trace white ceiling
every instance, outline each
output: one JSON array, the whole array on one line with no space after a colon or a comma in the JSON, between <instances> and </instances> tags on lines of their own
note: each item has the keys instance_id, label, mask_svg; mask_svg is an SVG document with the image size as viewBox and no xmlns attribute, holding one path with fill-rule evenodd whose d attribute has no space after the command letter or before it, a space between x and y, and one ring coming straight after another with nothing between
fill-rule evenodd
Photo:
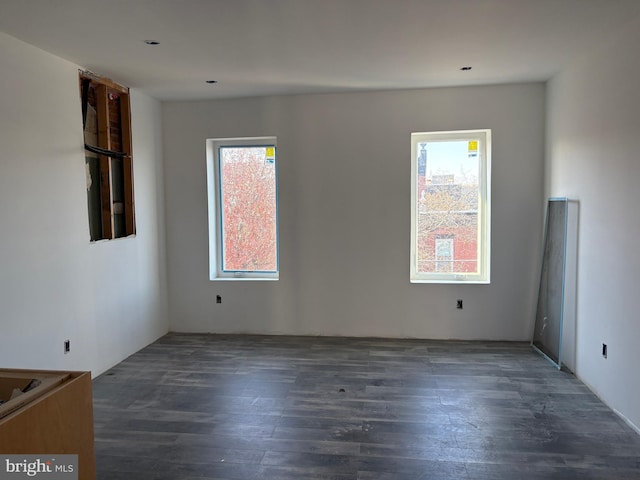
<instances>
[{"instance_id":1,"label":"white ceiling","mask_svg":"<svg viewBox=\"0 0 640 480\"><path fill-rule=\"evenodd\" d=\"M163 100L222 98L282 94L485 84L547 80L562 67L598 45L640 14L640 0L0 0L0 30L88 69ZM158 40L161 45L147 46L143 40ZM459 71L461 66L473 66L470 72ZM205 84L208 79L218 80L216 85Z\"/></svg>"}]
</instances>

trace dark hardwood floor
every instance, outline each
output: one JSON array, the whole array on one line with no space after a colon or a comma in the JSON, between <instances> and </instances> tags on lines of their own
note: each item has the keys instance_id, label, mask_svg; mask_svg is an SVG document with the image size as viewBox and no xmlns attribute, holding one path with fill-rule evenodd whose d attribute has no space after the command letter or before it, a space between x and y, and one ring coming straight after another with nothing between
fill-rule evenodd
<instances>
[{"instance_id":1,"label":"dark hardwood floor","mask_svg":"<svg viewBox=\"0 0 640 480\"><path fill-rule=\"evenodd\" d=\"M556 370L526 344L304 337L235 336L169 334L94 380L95 430L98 479L154 479L411 480L428 479L529 480L640 479L640 437L573 376Z\"/></svg>"}]
</instances>

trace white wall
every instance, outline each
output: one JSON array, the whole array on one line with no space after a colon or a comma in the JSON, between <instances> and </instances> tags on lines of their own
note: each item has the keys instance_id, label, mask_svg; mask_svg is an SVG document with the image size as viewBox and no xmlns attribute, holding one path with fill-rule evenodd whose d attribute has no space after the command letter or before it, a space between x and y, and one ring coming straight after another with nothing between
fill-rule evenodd
<instances>
[{"instance_id":1,"label":"white wall","mask_svg":"<svg viewBox=\"0 0 640 480\"><path fill-rule=\"evenodd\" d=\"M236 332L442 338L530 340L537 290L542 226L545 88L543 84L518 85L384 92L294 96L202 102L163 102L163 130L166 184L168 267L171 331ZM410 132L487 128L493 129L493 208L492 285L409 284L410 181ZM279 282L212 282L208 280L208 259L205 138L277 135L278 141L281 269ZM454 308L458 297L464 300L465 310ZM222 294L223 304L215 305L215 295Z\"/></svg>"},{"instance_id":2,"label":"white wall","mask_svg":"<svg viewBox=\"0 0 640 480\"><path fill-rule=\"evenodd\" d=\"M160 134L160 103L134 91L131 96L137 231L135 238L90 244L89 238L81 111L78 82L78 67L0 32L0 252L0 367L91 370L95 376L167 332L167 319L162 154ZM71 353L63 355L63 341L71 340Z\"/></svg>"},{"instance_id":3,"label":"white wall","mask_svg":"<svg viewBox=\"0 0 640 480\"><path fill-rule=\"evenodd\" d=\"M640 98L638 91L640 63L637 47L640 43L640 18L609 43L596 50L554 78L548 87L547 168L547 189L550 195L567 196L580 201L578 264L576 374L602 398L636 425L640 427L640 376L637 369L640 364L640 319L635 301L638 294L638 275L640 264L638 207L640 203ZM601 357L601 343L608 344L608 359Z\"/></svg>"}]
</instances>

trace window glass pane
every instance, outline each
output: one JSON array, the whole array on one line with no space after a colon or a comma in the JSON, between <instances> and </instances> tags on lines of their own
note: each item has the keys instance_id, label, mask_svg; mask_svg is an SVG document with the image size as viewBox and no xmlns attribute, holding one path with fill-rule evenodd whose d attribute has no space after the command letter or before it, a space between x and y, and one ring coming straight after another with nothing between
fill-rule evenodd
<instances>
[{"instance_id":1,"label":"window glass pane","mask_svg":"<svg viewBox=\"0 0 640 480\"><path fill-rule=\"evenodd\" d=\"M277 261L277 204L275 150L275 146L239 146L227 147L221 146L219 150L219 175L220 183L222 255L222 270L226 272L276 272L278 268Z\"/></svg>"},{"instance_id":2,"label":"window glass pane","mask_svg":"<svg viewBox=\"0 0 640 480\"><path fill-rule=\"evenodd\" d=\"M479 140L465 140L444 141L420 141L415 143L417 163L416 208L417 215L416 222L416 270L418 274L441 272L449 272L471 274L479 274L479 251L480 233L478 220L480 197L480 164L478 152Z\"/></svg>"}]
</instances>

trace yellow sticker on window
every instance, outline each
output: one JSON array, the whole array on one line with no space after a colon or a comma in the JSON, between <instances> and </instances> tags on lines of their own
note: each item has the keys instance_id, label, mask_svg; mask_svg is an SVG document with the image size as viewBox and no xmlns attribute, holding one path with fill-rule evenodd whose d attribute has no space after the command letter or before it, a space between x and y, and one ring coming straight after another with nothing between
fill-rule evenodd
<instances>
[{"instance_id":1,"label":"yellow sticker on window","mask_svg":"<svg viewBox=\"0 0 640 480\"><path fill-rule=\"evenodd\" d=\"M266 157L269 158L274 158L275 156L275 147L266 147Z\"/></svg>"},{"instance_id":2,"label":"yellow sticker on window","mask_svg":"<svg viewBox=\"0 0 640 480\"><path fill-rule=\"evenodd\" d=\"M478 151L478 141L469 141L468 144L468 152L471 153L473 152L474 153Z\"/></svg>"}]
</instances>

